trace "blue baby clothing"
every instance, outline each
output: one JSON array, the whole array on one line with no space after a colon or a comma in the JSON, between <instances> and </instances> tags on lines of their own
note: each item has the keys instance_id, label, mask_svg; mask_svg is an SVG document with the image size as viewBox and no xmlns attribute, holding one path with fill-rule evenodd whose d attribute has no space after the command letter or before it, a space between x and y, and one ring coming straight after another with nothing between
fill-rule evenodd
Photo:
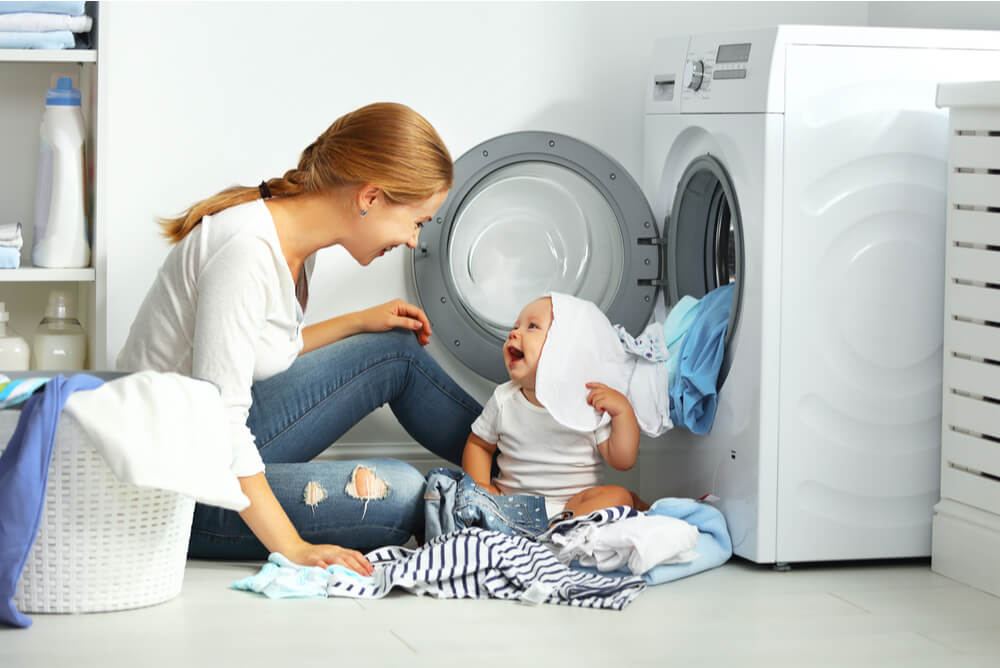
<instances>
[{"instance_id":1,"label":"blue baby clothing","mask_svg":"<svg viewBox=\"0 0 1000 668\"><path fill-rule=\"evenodd\" d=\"M251 591L262 594L271 599L328 597L327 588L331 574L341 577L351 577L370 584L372 580L340 565L331 565L325 568L295 565L280 553L271 553L268 558L268 563L256 574L234 582L231 587L240 590Z\"/></svg>"},{"instance_id":2,"label":"blue baby clothing","mask_svg":"<svg viewBox=\"0 0 1000 668\"><path fill-rule=\"evenodd\" d=\"M81 1L53 1L9 1L0 2L0 13L6 14L11 13L55 13L76 16L82 15L85 10L85 2Z\"/></svg>"},{"instance_id":3,"label":"blue baby clothing","mask_svg":"<svg viewBox=\"0 0 1000 668\"><path fill-rule=\"evenodd\" d=\"M55 31L33 32L0 32L0 48L9 49L72 49L75 45L74 34L68 30L57 30Z\"/></svg>"},{"instance_id":4,"label":"blue baby clothing","mask_svg":"<svg viewBox=\"0 0 1000 668\"><path fill-rule=\"evenodd\" d=\"M0 622L19 627L29 627L32 621L16 609L12 600L26 560L36 537L43 508L48 474L59 416L64 404L73 391L94 389L104 383L99 378L79 373L68 379L59 374L45 385L44 390L31 396L23 407L15 431L0 458Z\"/></svg>"},{"instance_id":5,"label":"blue baby clothing","mask_svg":"<svg viewBox=\"0 0 1000 668\"><path fill-rule=\"evenodd\" d=\"M698 309L681 341L677 356L677 370L670 380L669 392L671 405L671 418L674 424L685 427L695 434L707 434L713 423L717 406L717 379L724 358L726 332L732 305L734 285L730 284L709 292L701 299ZM694 310L689 308L688 315Z\"/></svg>"},{"instance_id":6,"label":"blue baby clothing","mask_svg":"<svg viewBox=\"0 0 1000 668\"><path fill-rule=\"evenodd\" d=\"M9 246L0 246L0 269L16 269L20 267L20 248L17 248Z\"/></svg>"},{"instance_id":7,"label":"blue baby clothing","mask_svg":"<svg viewBox=\"0 0 1000 668\"><path fill-rule=\"evenodd\" d=\"M501 496L490 494L476 483L469 475L461 471L444 468L435 468L428 473L425 494L425 538L430 540L444 534L469 527L478 527L498 531L505 534L532 538L546 530L548 523L546 514L544 497L526 494L505 495Z\"/></svg>"}]
</instances>

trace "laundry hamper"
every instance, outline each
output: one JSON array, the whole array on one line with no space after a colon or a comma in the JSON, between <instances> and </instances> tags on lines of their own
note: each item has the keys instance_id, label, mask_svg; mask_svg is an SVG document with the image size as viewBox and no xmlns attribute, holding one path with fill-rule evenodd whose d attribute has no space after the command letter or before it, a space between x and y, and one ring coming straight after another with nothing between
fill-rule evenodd
<instances>
[{"instance_id":1,"label":"laundry hamper","mask_svg":"<svg viewBox=\"0 0 1000 668\"><path fill-rule=\"evenodd\" d=\"M119 481L72 415L63 412L58 425L48 477L45 502L37 536L22 573L13 603L23 612L73 613L121 610L158 604L174 597L181 591L194 504L193 498L160 489L141 488ZM4 449L15 429L20 410L0 410L0 452Z\"/></svg>"}]
</instances>

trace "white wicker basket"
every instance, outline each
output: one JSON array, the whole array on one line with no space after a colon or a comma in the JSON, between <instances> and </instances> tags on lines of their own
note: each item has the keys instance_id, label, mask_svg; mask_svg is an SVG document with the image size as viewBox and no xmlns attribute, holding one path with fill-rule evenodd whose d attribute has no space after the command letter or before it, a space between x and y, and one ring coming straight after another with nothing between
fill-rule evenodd
<instances>
[{"instance_id":1,"label":"white wicker basket","mask_svg":"<svg viewBox=\"0 0 1000 668\"><path fill-rule=\"evenodd\" d=\"M120 482L71 416L64 413L60 418L48 478L44 510L34 544L25 565L13 603L23 612L79 613L129 609L161 603L175 597L181 590L195 500L166 490L141 488ZM0 410L0 450L5 448L20 411Z\"/></svg>"}]
</instances>

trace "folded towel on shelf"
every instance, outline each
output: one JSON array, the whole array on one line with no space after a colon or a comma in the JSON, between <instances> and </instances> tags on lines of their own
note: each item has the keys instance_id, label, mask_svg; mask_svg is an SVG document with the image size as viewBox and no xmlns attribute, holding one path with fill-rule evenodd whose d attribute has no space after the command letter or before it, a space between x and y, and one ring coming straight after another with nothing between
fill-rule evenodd
<instances>
[{"instance_id":1,"label":"folded towel on shelf","mask_svg":"<svg viewBox=\"0 0 1000 668\"><path fill-rule=\"evenodd\" d=\"M7 49L72 49L75 45L74 34L66 29L46 32L0 32L0 48Z\"/></svg>"},{"instance_id":2,"label":"folded towel on shelf","mask_svg":"<svg viewBox=\"0 0 1000 668\"><path fill-rule=\"evenodd\" d=\"M6 224L0 225L0 246L6 247L21 248L23 244L22 227L20 222Z\"/></svg>"},{"instance_id":3,"label":"folded towel on shelf","mask_svg":"<svg viewBox=\"0 0 1000 668\"><path fill-rule=\"evenodd\" d=\"M83 15L85 10L85 2L81 1L46 1L26 2L6 1L0 3L0 14L21 13L46 13L65 14L75 16Z\"/></svg>"},{"instance_id":4,"label":"folded towel on shelf","mask_svg":"<svg viewBox=\"0 0 1000 668\"><path fill-rule=\"evenodd\" d=\"M34 13L26 13L0 14L0 32L39 32L65 30L77 33L89 32L92 28L93 19L88 15L71 16L66 14L44 13Z\"/></svg>"},{"instance_id":5,"label":"folded towel on shelf","mask_svg":"<svg viewBox=\"0 0 1000 668\"><path fill-rule=\"evenodd\" d=\"M16 269L20 267L20 248L0 246L0 269Z\"/></svg>"}]
</instances>

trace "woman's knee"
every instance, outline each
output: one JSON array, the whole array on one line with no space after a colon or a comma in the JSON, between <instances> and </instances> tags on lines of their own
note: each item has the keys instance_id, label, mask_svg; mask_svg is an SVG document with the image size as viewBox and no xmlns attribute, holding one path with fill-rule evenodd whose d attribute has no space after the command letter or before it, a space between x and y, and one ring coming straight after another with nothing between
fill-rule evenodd
<instances>
[{"instance_id":1,"label":"woman's knee","mask_svg":"<svg viewBox=\"0 0 1000 668\"><path fill-rule=\"evenodd\" d=\"M374 459L358 462L353 469L346 490L350 497L365 500L382 500L392 494L402 500L422 499L426 481L423 475L413 466L403 461L391 459Z\"/></svg>"}]
</instances>

